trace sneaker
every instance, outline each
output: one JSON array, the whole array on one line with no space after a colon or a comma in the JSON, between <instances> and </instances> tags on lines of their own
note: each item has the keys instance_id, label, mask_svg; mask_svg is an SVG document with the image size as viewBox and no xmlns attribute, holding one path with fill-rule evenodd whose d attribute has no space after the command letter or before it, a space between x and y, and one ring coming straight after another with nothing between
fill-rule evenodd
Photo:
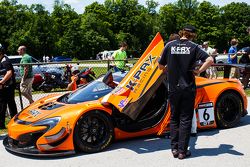
<instances>
[{"instance_id":1,"label":"sneaker","mask_svg":"<svg viewBox=\"0 0 250 167\"><path fill-rule=\"evenodd\" d=\"M178 159L180 159L181 160L191 156L191 152L188 150L187 149L186 153L179 153L178 155Z\"/></svg>"},{"instance_id":2,"label":"sneaker","mask_svg":"<svg viewBox=\"0 0 250 167\"><path fill-rule=\"evenodd\" d=\"M173 149L172 152L174 158L177 158L179 154L178 150L177 149Z\"/></svg>"}]
</instances>

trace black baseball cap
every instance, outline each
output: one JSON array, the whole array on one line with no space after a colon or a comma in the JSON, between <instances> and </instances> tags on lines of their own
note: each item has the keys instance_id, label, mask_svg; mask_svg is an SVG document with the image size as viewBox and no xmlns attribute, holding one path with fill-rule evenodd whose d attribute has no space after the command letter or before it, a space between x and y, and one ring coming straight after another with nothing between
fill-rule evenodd
<instances>
[{"instance_id":1,"label":"black baseball cap","mask_svg":"<svg viewBox=\"0 0 250 167\"><path fill-rule=\"evenodd\" d=\"M190 25L187 25L183 27L183 30L193 33L196 33L196 28L194 26Z\"/></svg>"}]
</instances>

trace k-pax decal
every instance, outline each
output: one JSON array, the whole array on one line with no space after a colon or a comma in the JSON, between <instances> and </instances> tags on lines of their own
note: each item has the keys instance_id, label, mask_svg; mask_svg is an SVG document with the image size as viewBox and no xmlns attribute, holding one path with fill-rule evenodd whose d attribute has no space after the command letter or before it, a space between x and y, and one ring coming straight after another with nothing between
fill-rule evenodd
<instances>
[{"instance_id":1,"label":"k-pax decal","mask_svg":"<svg viewBox=\"0 0 250 167\"><path fill-rule=\"evenodd\" d=\"M139 83L137 82L143 78L144 76L144 79L147 74L148 76L148 71L147 71L151 65L151 67L156 63L152 63L154 62L152 61L156 59L156 56L150 55L149 54L149 58L141 65L139 69L134 75L132 79L130 80L126 86L128 88L132 90L133 91L134 91L134 87Z\"/></svg>"}]
</instances>

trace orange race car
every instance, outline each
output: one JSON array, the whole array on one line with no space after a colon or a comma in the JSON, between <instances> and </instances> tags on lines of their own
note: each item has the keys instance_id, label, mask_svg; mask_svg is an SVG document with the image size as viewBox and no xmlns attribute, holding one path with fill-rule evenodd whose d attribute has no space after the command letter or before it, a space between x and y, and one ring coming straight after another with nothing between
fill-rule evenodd
<instances>
[{"instance_id":1,"label":"orange race car","mask_svg":"<svg viewBox=\"0 0 250 167\"><path fill-rule=\"evenodd\" d=\"M73 92L62 95L51 95L41 99L32 104L19 113L12 119L8 125L8 135L3 142L6 149L12 152L30 155L40 156L61 155L71 154L80 151L91 153L101 151L111 144L112 140L117 140L153 134L162 135L169 130L169 121L170 111L167 103L166 78L162 71L158 69L158 59L164 46L163 41L159 33L158 33L139 60L129 72L120 72L114 73L110 72L85 86L80 88ZM197 91L195 106L198 128L202 129L215 128L219 127L224 128L231 128L239 123L241 117L247 114L247 99L240 82L236 79L217 79L211 80L204 78L196 77Z\"/></svg>"}]
</instances>

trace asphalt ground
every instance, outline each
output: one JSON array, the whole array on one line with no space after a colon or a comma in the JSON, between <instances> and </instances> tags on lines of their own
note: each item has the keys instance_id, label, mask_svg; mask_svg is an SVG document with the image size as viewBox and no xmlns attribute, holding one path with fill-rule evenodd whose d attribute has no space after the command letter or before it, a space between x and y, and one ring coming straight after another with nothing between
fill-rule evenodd
<instances>
[{"instance_id":1,"label":"asphalt ground","mask_svg":"<svg viewBox=\"0 0 250 167\"><path fill-rule=\"evenodd\" d=\"M172 167L208 167L220 166L233 167L246 167L250 166L250 114L249 114L243 118L238 126L234 128L219 130L221 129L210 130L199 132L197 137L192 137L190 141L190 149L192 153L191 157L184 160L180 160L173 158L170 149L170 140L166 138L159 138L155 136L151 136L140 138L123 141L114 142L107 150L99 153L89 154L77 154L75 155L57 158L46 158L23 156L13 154L6 151L2 144L3 136L0 136L0 167L76 167L132 167L161 167L165 166ZM248 102L250 102L250 98L248 98ZM250 111L250 107L248 107L248 111Z\"/></svg>"}]
</instances>

